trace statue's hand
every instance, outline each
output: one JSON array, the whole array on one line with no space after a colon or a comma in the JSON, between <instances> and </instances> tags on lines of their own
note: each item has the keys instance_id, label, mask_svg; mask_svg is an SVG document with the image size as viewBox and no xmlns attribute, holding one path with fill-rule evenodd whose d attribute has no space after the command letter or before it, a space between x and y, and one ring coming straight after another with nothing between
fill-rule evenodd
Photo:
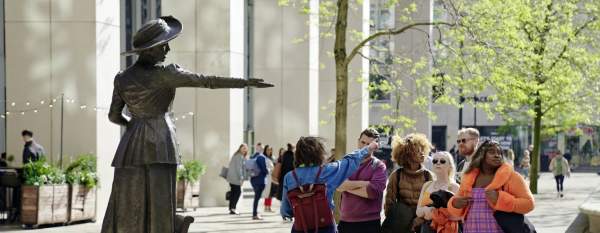
<instances>
[{"instance_id":1,"label":"statue's hand","mask_svg":"<svg viewBox=\"0 0 600 233\"><path fill-rule=\"evenodd\" d=\"M252 78L248 79L248 87L252 87L263 88L273 87L275 85L266 82L265 83L263 79L259 79Z\"/></svg>"}]
</instances>

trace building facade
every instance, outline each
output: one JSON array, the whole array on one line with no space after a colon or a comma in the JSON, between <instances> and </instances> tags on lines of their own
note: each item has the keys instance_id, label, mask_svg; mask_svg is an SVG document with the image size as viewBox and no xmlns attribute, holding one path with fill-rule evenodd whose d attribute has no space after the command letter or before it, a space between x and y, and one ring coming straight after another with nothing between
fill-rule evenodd
<instances>
[{"instance_id":1,"label":"building facade","mask_svg":"<svg viewBox=\"0 0 600 233\"><path fill-rule=\"evenodd\" d=\"M114 170L110 165L123 129L108 121L107 111L110 104L115 74L134 62L136 57L125 57L118 55L131 46L133 34L143 23L162 15L173 15L183 22L183 33L170 43L171 51L167 56L167 63L177 63L187 69L198 73L240 78L257 77L275 84L275 88L255 90L234 89L216 90L186 88L177 90L172 116L176 123L180 155L183 160L199 160L209 167L201 180L202 206L224 206L228 184L217 175L241 143L263 142L277 149L288 143L295 143L300 136L314 135L323 137L329 146L334 145L334 122L332 116L335 99L335 77L334 60L330 53L333 47L333 38L322 36L319 20L319 0L312 0L307 3L308 13L299 5L282 6L271 0L199 0L177 1L143 0L108 1L97 0L10 0L0 2L4 6L2 30L6 36L2 47L5 51L1 65L7 68L0 75L6 92L1 105L5 108L0 129L6 153L15 157L10 166L20 167L23 144L20 133L24 128L33 131L35 139L46 148L49 162L67 164L81 154L95 154L98 159L98 172L101 185L98 195L98 213L101 220L108 200ZM368 126L368 82L350 82L349 91L352 102L348 108L348 150L354 149L359 132ZM369 3L353 8L348 28L369 34ZM368 80L368 62L358 56L350 66L352 78ZM357 42L349 42L350 47Z\"/></svg>"}]
</instances>

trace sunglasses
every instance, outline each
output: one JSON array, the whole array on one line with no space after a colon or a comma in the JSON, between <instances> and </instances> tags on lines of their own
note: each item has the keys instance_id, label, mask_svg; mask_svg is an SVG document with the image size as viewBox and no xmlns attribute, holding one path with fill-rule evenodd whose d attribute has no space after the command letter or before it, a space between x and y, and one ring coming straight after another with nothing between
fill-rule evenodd
<instances>
[{"instance_id":1,"label":"sunglasses","mask_svg":"<svg viewBox=\"0 0 600 233\"><path fill-rule=\"evenodd\" d=\"M432 162L434 164L438 164L439 161L439 164L445 164L446 162L447 161L443 159L437 160L439 159L433 159Z\"/></svg>"},{"instance_id":2,"label":"sunglasses","mask_svg":"<svg viewBox=\"0 0 600 233\"><path fill-rule=\"evenodd\" d=\"M465 138L461 138L463 139L459 139L455 142L457 142L457 144L466 143L468 141L474 139L472 138L467 138L469 139Z\"/></svg>"}]
</instances>

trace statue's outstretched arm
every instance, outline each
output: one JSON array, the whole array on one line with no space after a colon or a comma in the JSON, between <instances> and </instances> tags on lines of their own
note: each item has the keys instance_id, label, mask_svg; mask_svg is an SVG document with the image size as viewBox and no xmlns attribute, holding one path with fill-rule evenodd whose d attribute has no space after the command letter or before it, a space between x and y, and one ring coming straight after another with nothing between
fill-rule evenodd
<instances>
[{"instance_id":1,"label":"statue's outstretched arm","mask_svg":"<svg viewBox=\"0 0 600 233\"><path fill-rule=\"evenodd\" d=\"M213 89L222 88L232 88L257 87L261 88L268 87L272 87L273 85L266 83L262 80L258 79L249 79L249 80L237 78L231 78L212 76L207 76L194 73L184 69L175 64L172 64L165 67L162 75L163 85L170 87L201 87Z\"/></svg>"}]
</instances>

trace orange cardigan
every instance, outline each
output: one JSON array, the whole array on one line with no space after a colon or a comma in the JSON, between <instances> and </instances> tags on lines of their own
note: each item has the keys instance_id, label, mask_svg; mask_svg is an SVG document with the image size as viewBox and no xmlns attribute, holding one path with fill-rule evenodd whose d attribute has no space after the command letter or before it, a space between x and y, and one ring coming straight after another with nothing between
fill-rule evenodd
<instances>
[{"instance_id":1,"label":"orange cardigan","mask_svg":"<svg viewBox=\"0 0 600 233\"><path fill-rule=\"evenodd\" d=\"M522 214L526 214L534 209L534 199L532 194L522 176L515 172L511 166L505 163L497 170L492 181L484 190L497 190L499 193L496 205L494 205L488 201L488 203L494 210L508 212L513 212ZM476 179L480 172L478 168L463 175L462 181L457 196L466 196L471 197L472 188L475 183ZM460 209L454 208L452 204L455 198L453 196L448 203L448 210L451 216L460 217L464 218L467 214L470 206Z\"/></svg>"}]
</instances>

